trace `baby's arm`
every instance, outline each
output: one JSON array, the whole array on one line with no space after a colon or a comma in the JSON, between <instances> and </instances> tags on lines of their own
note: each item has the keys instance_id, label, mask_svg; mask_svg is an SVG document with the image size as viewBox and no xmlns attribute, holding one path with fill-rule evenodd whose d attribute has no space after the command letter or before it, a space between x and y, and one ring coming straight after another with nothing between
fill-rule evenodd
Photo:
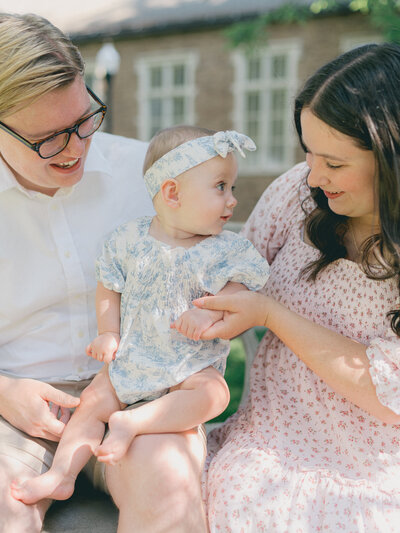
<instances>
[{"instance_id":1,"label":"baby's arm","mask_svg":"<svg viewBox=\"0 0 400 533\"><path fill-rule=\"evenodd\" d=\"M227 407L229 400L229 390L224 378L216 369L210 366L203 370L194 374L178 385L171 388L169 393L157 399L132 410L118 411L112 414L109 420L110 433L96 452L98 460L112 465L118 462L125 454L135 436L141 434L178 433L190 430L220 414Z\"/></svg>"},{"instance_id":2,"label":"baby's arm","mask_svg":"<svg viewBox=\"0 0 400 533\"><path fill-rule=\"evenodd\" d=\"M192 308L183 313L171 326L180 333L193 340L198 341L201 337L203 333L215 323L223 318L223 311L212 311L204 309ZM235 293L241 290L248 290L245 286L239 283L233 282L229 282L216 294L221 295L226 295Z\"/></svg>"},{"instance_id":3,"label":"baby's arm","mask_svg":"<svg viewBox=\"0 0 400 533\"><path fill-rule=\"evenodd\" d=\"M98 336L87 346L86 351L87 355L106 363L110 363L115 358L115 354L118 348L120 337L120 303L121 297L120 293L107 289L99 282L97 286L96 295L96 308L98 331Z\"/></svg>"}]
</instances>

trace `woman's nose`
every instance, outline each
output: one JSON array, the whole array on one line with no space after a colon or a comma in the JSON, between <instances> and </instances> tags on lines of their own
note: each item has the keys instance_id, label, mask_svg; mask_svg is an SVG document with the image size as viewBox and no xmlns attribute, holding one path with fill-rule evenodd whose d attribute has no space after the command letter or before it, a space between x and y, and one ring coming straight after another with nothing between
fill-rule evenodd
<instances>
[{"instance_id":1,"label":"woman's nose","mask_svg":"<svg viewBox=\"0 0 400 533\"><path fill-rule=\"evenodd\" d=\"M307 165L309 166L310 170L307 178L307 182L310 187L314 188L323 186L329 183L329 179L326 174L326 167L323 161L316 157L314 157L310 154L307 154L306 159Z\"/></svg>"}]
</instances>

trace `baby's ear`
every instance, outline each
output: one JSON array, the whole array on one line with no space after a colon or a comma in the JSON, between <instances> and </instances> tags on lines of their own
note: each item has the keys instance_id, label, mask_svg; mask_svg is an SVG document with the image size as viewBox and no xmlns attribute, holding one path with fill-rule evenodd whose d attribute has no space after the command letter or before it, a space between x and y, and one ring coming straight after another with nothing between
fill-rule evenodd
<instances>
[{"instance_id":1,"label":"baby's ear","mask_svg":"<svg viewBox=\"0 0 400 533\"><path fill-rule=\"evenodd\" d=\"M162 183L160 191L165 204L172 208L176 208L180 206L179 195L179 182L176 180L171 178L166 180Z\"/></svg>"}]
</instances>

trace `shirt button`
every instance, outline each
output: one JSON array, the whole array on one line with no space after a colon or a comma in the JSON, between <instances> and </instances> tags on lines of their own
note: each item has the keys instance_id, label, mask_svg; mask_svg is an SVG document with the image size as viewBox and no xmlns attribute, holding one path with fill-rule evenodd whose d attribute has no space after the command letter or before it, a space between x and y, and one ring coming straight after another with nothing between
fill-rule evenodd
<instances>
[{"instance_id":1,"label":"shirt button","mask_svg":"<svg viewBox=\"0 0 400 533\"><path fill-rule=\"evenodd\" d=\"M82 330L79 330L78 332L78 336L79 338L83 338L84 334Z\"/></svg>"},{"instance_id":2,"label":"shirt button","mask_svg":"<svg viewBox=\"0 0 400 533\"><path fill-rule=\"evenodd\" d=\"M57 211L58 210L58 206L56 205L52 205L51 207L52 211Z\"/></svg>"},{"instance_id":3,"label":"shirt button","mask_svg":"<svg viewBox=\"0 0 400 533\"><path fill-rule=\"evenodd\" d=\"M70 258L71 254L69 251L65 251L64 254L65 258Z\"/></svg>"}]
</instances>

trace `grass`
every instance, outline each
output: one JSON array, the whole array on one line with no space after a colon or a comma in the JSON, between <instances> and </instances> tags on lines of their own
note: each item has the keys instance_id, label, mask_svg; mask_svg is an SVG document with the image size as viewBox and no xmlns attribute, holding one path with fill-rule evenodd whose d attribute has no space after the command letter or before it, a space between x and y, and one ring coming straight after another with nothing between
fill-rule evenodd
<instances>
[{"instance_id":1,"label":"grass","mask_svg":"<svg viewBox=\"0 0 400 533\"><path fill-rule=\"evenodd\" d=\"M225 376L230 392L230 403L224 412L210 422L215 423L223 421L234 413L237 409L240 403L244 382L246 359L246 354L240 336L231 341L231 347L229 356L227 362ZM258 327L254 329L258 340L260 342L266 331L266 328Z\"/></svg>"},{"instance_id":2,"label":"grass","mask_svg":"<svg viewBox=\"0 0 400 533\"><path fill-rule=\"evenodd\" d=\"M226 410L213 420L211 421L214 423L223 421L236 411L239 405L243 388L245 369L245 361L246 357L242 342L239 337L231 341L231 348L229 356L227 360L227 365L225 374L225 378L228 384L230 391L230 402Z\"/></svg>"}]
</instances>

